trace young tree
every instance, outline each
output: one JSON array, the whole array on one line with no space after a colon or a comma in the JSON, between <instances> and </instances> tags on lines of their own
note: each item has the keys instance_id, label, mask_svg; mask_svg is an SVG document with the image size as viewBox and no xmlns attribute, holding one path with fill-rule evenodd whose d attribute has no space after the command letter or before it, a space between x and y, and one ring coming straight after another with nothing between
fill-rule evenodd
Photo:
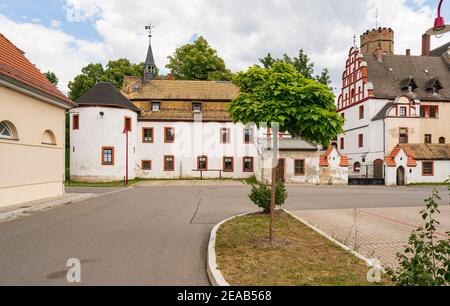
<instances>
[{"instance_id":1,"label":"young tree","mask_svg":"<svg viewBox=\"0 0 450 306\"><path fill-rule=\"evenodd\" d=\"M232 119L235 123L240 122L244 124L253 123L266 123L270 129L278 123L280 132L288 132L294 137L300 137L307 141L324 145L328 145L332 139L343 132L343 119L336 111L334 96L329 87L307 78L291 65L284 62L276 62L269 70L256 66L251 67L245 72L239 72L233 79L233 83L240 88L240 95L229 104L229 112ZM275 211L275 195L276 173L274 164L272 170L272 198L271 196L269 239L273 242L273 230Z\"/></svg>"},{"instance_id":2,"label":"young tree","mask_svg":"<svg viewBox=\"0 0 450 306\"><path fill-rule=\"evenodd\" d=\"M55 86L57 86L59 82L59 80L55 73L50 71L46 72L45 71L44 76Z\"/></svg>"},{"instance_id":3,"label":"young tree","mask_svg":"<svg viewBox=\"0 0 450 306\"><path fill-rule=\"evenodd\" d=\"M219 80L228 81L232 79L232 74L230 70L226 68L224 60L218 56L217 51L212 48L204 37L200 37L192 44L187 44L177 49L173 55L168 57L170 62L165 66L171 70L172 75L175 79L182 80Z\"/></svg>"}]
</instances>

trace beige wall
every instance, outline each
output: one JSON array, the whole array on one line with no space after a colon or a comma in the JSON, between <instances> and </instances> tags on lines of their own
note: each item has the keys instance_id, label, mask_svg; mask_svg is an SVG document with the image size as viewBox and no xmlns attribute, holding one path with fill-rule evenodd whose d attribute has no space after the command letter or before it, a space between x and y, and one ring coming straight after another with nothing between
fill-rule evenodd
<instances>
[{"instance_id":1,"label":"beige wall","mask_svg":"<svg viewBox=\"0 0 450 306\"><path fill-rule=\"evenodd\" d=\"M6 120L14 124L17 131L18 140L8 140L0 139L0 207L64 194L64 169L65 125L65 109L12 90L0 85L0 122ZM42 144L45 130L50 130L54 133L56 140L56 145L50 145Z\"/></svg>"},{"instance_id":2,"label":"beige wall","mask_svg":"<svg viewBox=\"0 0 450 306\"><path fill-rule=\"evenodd\" d=\"M403 118L399 117L386 119L387 152L391 152L394 147L399 143L399 128L401 127L408 128L408 143L424 143L425 134L432 134L432 143L438 143L440 137L445 137L446 143L450 143L450 103L446 102L435 103L422 102L423 105L439 105L439 117L435 119L433 118Z\"/></svg>"}]
</instances>

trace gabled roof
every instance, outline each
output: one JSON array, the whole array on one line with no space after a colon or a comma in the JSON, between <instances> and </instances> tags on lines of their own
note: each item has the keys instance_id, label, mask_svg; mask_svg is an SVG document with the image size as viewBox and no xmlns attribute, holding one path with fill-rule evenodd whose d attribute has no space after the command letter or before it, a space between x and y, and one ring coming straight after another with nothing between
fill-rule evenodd
<instances>
[{"instance_id":1,"label":"gabled roof","mask_svg":"<svg viewBox=\"0 0 450 306\"><path fill-rule=\"evenodd\" d=\"M447 52L450 46L450 42L447 42L447 43L433 50L431 50L430 55L433 56L438 57L442 56L445 52Z\"/></svg>"},{"instance_id":2,"label":"gabled roof","mask_svg":"<svg viewBox=\"0 0 450 306\"><path fill-rule=\"evenodd\" d=\"M450 160L450 144L402 144L395 147L392 151L385 159L387 166L392 167L396 167L395 158L402 149L408 157L408 167L413 167L417 166L417 160Z\"/></svg>"},{"instance_id":3,"label":"gabled roof","mask_svg":"<svg viewBox=\"0 0 450 306\"><path fill-rule=\"evenodd\" d=\"M415 82L413 77L409 77L401 81L400 86L401 89L408 89L409 86L413 86L411 87L416 90L417 86Z\"/></svg>"},{"instance_id":4,"label":"gabled roof","mask_svg":"<svg viewBox=\"0 0 450 306\"><path fill-rule=\"evenodd\" d=\"M183 100L192 101L196 100L203 101L229 101L237 97L239 93L239 89L230 82L222 81L198 81L176 80L156 80L146 81L139 77L125 76L124 85L122 92L131 100Z\"/></svg>"},{"instance_id":5,"label":"gabled roof","mask_svg":"<svg viewBox=\"0 0 450 306\"><path fill-rule=\"evenodd\" d=\"M39 95L55 99L59 102L69 107L75 104L71 101L62 93L40 72L38 68L34 65L24 56L24 52L19 49L2 34L0 32L0 77L12 82L21 87L24 87L31 90Z\"/></svg>"},{"instance_id":6,"label":"gabled roof","mask_svg":"<svg viewBox=\"0 0 450 306\"><path fill-rule=\"evenodd\" d=\"M349 161L347 156L344 156L340 154L338 150L335 146L331 145L332 146L329 146L327 150L324 154L320 156L320 163L319 163L321 167L327 167L329 166L328 159L329 155L334 151L335 149L340 157L340 166L343 167L348 167L349 165Z\"/></svg>"},{"instance_id":7,"label":"gabled roof","mask_svg":"<svg viewBox=\"0 0 450 306\"><path fill-rule=\"evenodd\" d=\"M367 71L369 81L373 83L374 94L375 98L392 99L405 94L405 84L409 83L412 77L417 88L414 91L414 97L421 100L437 101L441 100L450 101L450 68L442 57L424 56L390 55L384 55L382 62L378 62L375 56L371 54L364 54L364 60L368 66ZM433 92L426 88L428 83L434 78L438 78L442 87L438 95L433 95Z\"/></svg>"},{"instance_id":8,"label":"gabled roof","mask_svg":"<svg viewBox=\"0 0 450 306\"><path fill-rule=\"evenodd\" d=\"M76 102L79 106L98 106L115 107L133 110L133 111L140 112L140 109L136 106L122 94L109 82L99 82L85 94L79 98Z\"/></svg>"},{"instance_id":9,"label":"gabled roof","mask_svg":"<svg viewBox=\"0 0 450 306\"><path fill-rule=\"evenodd\" d=\"M436 77L434 78L433 78L425 85L427 90L431 90L435 87L439 88L437 89L441 89L443 88L438 78Z\"/></svg>"}]
</instances>

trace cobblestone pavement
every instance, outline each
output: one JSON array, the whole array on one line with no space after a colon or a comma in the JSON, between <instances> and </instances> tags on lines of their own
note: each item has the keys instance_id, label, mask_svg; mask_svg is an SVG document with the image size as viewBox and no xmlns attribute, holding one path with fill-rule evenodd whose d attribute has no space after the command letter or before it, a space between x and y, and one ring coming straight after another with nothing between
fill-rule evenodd
<instances>
[{"instance_id":1,"label":"cobblestone pavement","mask_svg":"<svg viewBox=\"0 0 450 306\"><path fill-rule=\"evenodd\" d=\"M393 267L397 266L396 253L403 251L411 232L419 225L423 223L419 213L424 207L397 207L395 208L375 208L327 210L313 210L293 211L294 214L313 225L344 244L368 258L376 258L385 266ZM441 206L441 213L438 219L441 223L438 229L438 236L443 238L447 237L446 232L450 230L450 206Z\"/></svg>"}]
</instances>

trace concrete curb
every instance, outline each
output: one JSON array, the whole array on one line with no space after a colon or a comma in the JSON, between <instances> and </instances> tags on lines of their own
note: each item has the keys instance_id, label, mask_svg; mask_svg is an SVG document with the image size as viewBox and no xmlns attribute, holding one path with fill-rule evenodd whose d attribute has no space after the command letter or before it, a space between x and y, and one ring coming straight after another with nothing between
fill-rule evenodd
<instances>
[{"instance_id":1,"label":"concrete curb","mask_svg":"<svg viewBox=\"0 0 450 306\"><path fill-rule=\"evenodd\" d=\"M210 236L208 247L207 258L207 272L208 278L212 286L231 286L224 278L220 271L217 267L215 247L216 242L217 232L223 224L236 218L248 215L255 212L249 212L251 213L246 213L235 216L222 221L215 226L212 230Z\"/></svg>"},{"instance_id":2,"label":"concrete curb","mask_svg":"<svg viewBox=\"0 0 450 306\"><path fill-rule=\"evenodd\" d=\"M20 217L26 216L35 213L69 204L73 204L86 201L90 199L97 198L129 190L133 188L137 184L126 188L104 193L103 194L87 193L79 194L73 197L59 200L55 200L51 201L32 207L23 208L3 213L0 213L0 223L3 222L11 221ZM26 205L26 203L23 204Z\"/></svg>"},{"instance_id":3,"label":"concrete curb","mask_svg":"<svg viewBox=\"0 0 450 306\"><path fill-rule=\"evenodd\" d=\"M335 239L319 229L314 226L305 220L297 216L291 212L285 209L282 209L283 211L294 218L308 227L326 238L338 246L347 251L351 253L358 258L364 261L369 266L373 266L373 261L367 258L361 254L353 250L344 244ZM384 269L383 267L383 272L385 272Z\"/></svg>"}]
</instances>

